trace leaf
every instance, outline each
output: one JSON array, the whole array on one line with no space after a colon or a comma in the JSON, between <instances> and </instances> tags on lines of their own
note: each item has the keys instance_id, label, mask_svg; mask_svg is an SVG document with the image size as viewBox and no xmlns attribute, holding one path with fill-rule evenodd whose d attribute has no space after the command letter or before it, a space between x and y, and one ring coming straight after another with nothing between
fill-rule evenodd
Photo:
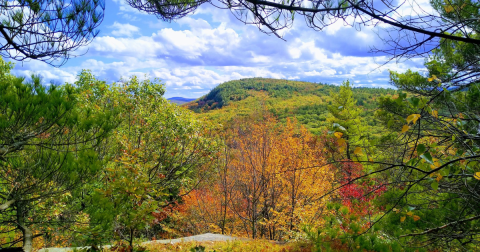
<instances>
[{"instance_id":1,"label":"leaf","mask_svg":"<svg viewBox=\"0 0 480 252\"><path fill-rule=\"evenodd\" d=\"M424 144L419 144L417 147L417 154L419 155L423 154L426 150L426 148Z\"/></svg>"},{"instance_id":2,"label":"leaf","mask_svg":"<svg viewBox=\"0 0 480 252\"><path fill-rule=\"evenodd\" d=\"M409 123L413 121L413 124L417 123L415 122L422 116L419 114L412 114L408 116L406 120L407 120L407 123Z\"/></svg>"},{"instance_id":3,"label":"leaf","mask_svg":"<svg viewBox=\"0 0 480 252\"><path fill-rule=\"evenodd\" d=\"M438 183L439 182L436 181L432 182L431 186L433 190L434 189L435 191L438 190Z\"/></svg>"},{"instance_id":4,"label":"leaf","mask_svg":"<svg viewBox=\"0 0 480 252\"><path fill-rule=\"evenodd\" d=\"M343 133L339 132L335 132L334 135L336 137L339 139L343 136Z\"/></svg>"},{"instance_id":5,"label":"leaf","mask_svg":"<svg viewBox=\"0 0 480 252\"><path fill-rule=\"evenodd\" d=\"M363 155L362 149L360 147L356 147L354 151L354 154L359 155Z\"/></svg>"},{"instance_id":6,"label":"leaf","mask_svg":"<svg viewBox=\"0 0 480 252\"><path fill-rule=\"evenodd\" d=\"M414 213L410 211L408 212L407 213L408 216L412 216L413 214Z\"/></svg>"},{"instance_id":7,"label":"leaf","mask_svg":"<svg viewBox=\"0 0 480 252\"><path fill-rule=\"evenodd\" d=\"M450 12L454 11L454 7L451 5L446 5L445 7L444 5L444 10L445 8L446 13L450 13Z\"/></svg>"},{"instance_id":8,"label":"leaf","mask_svg":"<svg viewBox=\"0 0 480 252\"><path fill-rule=\"evenodd\" d=\"M440 174L439 173L436 179L437 183L438 182L444 177Z\"/></svg>"},{"instance_id":9,"label":"leaf","mask_svg":"<svg viewBox=\"0 0 480 252\"><path fill-rule=\"evenodd\" d=\"M431 164L433 164L433 159L430 153L428 152L425 153L420 156L420 157L426 161Z\"/></svg>"},{"instance_id":10,"label":"leaf","mask_svg":"<svg viewBox=\"0 0 480 252\"><path fill-rule=\"evenodd\" d=\"M387 123L387 127L389 128L393 125L394 121L395 120L389 120Z\"/></svg>"},{"instance_id":11,"label":"leaf","mask_svg":"<svg viewBox=\"0 0 480 252\"><path fill-rule=\"evenodd\" d=\"M428 82L432 82L434 80L431 76L429 79L428 77Z\"/></svg>"},{"instance_id":12,"label":"leaf","mask_svg":"<svg viewBox=\"0 0 480 252\"><path fill-rule=\"evenodd\" d=\"M345 139L342 138L338 140L338 142L340 146L344 146L346 143Z\"/></svg>"},{"instance_id":13,"label":"leaf","mask_svg":"<svg viewBox=\"0 0 480 252\"><path fill-rule=\"evenodd\" d=\"M404 133L408 131L410 127L408 125L404 125L402 128L402 131L400 132Z\"/></svg>"},{"instance_id":14,"label":"leaf","mask_svg":"<svg viewBox=\"0 0 480 252\"><path fill-rule=\"evenodd\" d=\"M436 118L438 118L438 111L436 110L432 110L432 116Z\"/></svg>"},{"instance_id":15,"label":"leaf","mask_svg":"<svg viewBox=\"0 0 480 252\"><path fill-rule=\"evenodd\" d=\"M478 180L480 180L480 172L476 172L474 175L474 178Z\"/></svg>"},{"instance_id":16,"label":"leaf","mask_svg":"<svg viewBox=\"0 0 480 252\"><path fill-rule=\"evenodd\" d=\"M410 100L410 102L414 107L418 107L420 99L416 97L412 97Z\"/></svg>"},{"instance_id":17,"label":"leaf","mask_svg":"<svg viewBox=\"0 0 480 252\"><path fill-rule=\"evenodd\" d=\"M401 222L403 223L405 221L406 217L407 216L402 216L400 219Z\"/></svg>"},{"instance_id":18,"label":"leaf","mask_svg":"<svg viewBox=\"0 0 480 252\"><path fill-rule=\"evenodd\" d=\"M420 217L416 215L415 216L414 214L413 219L415 222L421 219L420 218Z\"/></svg>"}]
</instances>

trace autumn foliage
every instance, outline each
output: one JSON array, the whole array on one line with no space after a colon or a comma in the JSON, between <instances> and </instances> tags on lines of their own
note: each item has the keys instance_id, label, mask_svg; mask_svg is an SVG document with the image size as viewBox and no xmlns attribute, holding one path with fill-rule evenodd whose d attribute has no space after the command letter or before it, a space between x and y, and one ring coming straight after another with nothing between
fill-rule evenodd
<instances>
[{"instance_id":1,"label":"autumn foliage","mask_svg":"<svg viewBox=\"0 0 480 252\"><path fill-rule=\"evenodd\" d=\"M244 120L236 120L223 136L225 147L223 153L218 159L215 180L185 197L184 201L187 207L179 221L183 222L182 228L185 233L212 231L255 238L284 239L291 237L303 224L322 225L320 216L325 210L325 203L330 199L323 196L332 188L333 174L331 168L322 157L322 147L320 142L303 127L299 127L295 121L288 120L286 124L281 124L268 114L263 114Z\"/></svg>"}]
</instances>

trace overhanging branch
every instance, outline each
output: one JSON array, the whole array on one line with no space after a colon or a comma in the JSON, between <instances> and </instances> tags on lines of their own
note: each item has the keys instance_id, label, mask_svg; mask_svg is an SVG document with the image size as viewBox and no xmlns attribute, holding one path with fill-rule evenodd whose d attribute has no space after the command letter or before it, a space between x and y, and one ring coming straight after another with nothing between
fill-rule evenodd
<instances>
[{"instance_id":1,"label":"overhanging branch","mask_svg":"<svg viewBox=\"0 0 480 252\"><path fill-rule=\"evenodd\" d=\"M449 223L439 227L431 229L428 230L420 233L415 233L404 235L399 236L401 237L418 236L423 235L434 232L438 231L445 228L453 225L471 221L478 219L480 219L480 215L479 215L466 219L457 221Z\"/></svg>"},{"instance_id":2,"label":"overhanging branch","mask_svg":"<svg viewBox=\"0 0 480 252\"><path fill-rule=\"evenodd\" d=\"M351 5L347 7L327 8L320 9L314 8L307 8L298 6L286 5L273 2L266 1L260 0L246 0L246 1L255 5L261 5L268 6L276 8L283 10L294 11L298 11L308 13L316 13L332 11L338 11L345 10L353 8L371 17L372 18L388 24L403 30L407 30L431 36L432 37L437 37L451 40L480 45L480 40L465 37L461 37L437 32L430 31L389 20L362 7L349 1Z\"/></svg>"},{"instance_id":3,"label":"overhanging branch","mask_svg":"<svg viewBox=\"0 0 480 252\"><path fill-rule=\"evenodd\" d=\"M5 203L1 205L0 206L0 211L3 211L10 207L14 202L15 204L15 200L11 199L13 200L10 200Z\"/></svg>"}]
</instances>

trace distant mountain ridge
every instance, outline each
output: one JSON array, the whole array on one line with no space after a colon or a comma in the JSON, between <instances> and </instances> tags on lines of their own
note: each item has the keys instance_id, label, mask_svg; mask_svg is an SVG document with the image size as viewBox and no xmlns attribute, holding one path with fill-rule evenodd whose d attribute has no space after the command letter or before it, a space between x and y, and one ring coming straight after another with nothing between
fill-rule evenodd
<instances>
[{"instance_id":1,"label":"distant mountain ridge","mask_svg":"<svg viewBox=\"0 0 480 252\"><path fill-rule=\"evenodd\" d=\"M167 99L168 100L173 103L180 105L183 104L196 100L195 98L191 98L177 97L172 97Z\"/></svg>"}]
</instances>

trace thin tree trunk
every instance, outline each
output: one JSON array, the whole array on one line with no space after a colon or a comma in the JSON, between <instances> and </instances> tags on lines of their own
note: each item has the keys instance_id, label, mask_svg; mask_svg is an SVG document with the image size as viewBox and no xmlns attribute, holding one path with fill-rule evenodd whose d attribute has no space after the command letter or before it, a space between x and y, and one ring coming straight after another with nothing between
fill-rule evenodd
<instances>
[{"instance_id":1,"label":"thin tree trunk","mask_svg":"<svg viewBox=\"0 0 480 252\"><path fill-rule=\"evenodd\" d=\"M227 187L227 164L225 164L223 172L224 173L223 176L222 181L223 179L223 185L224 195L223 193L224 199L223 213L222 228L222 234L225 234L226 219L227 213L228 194ZM228 162L227 160L226 162Z\"/></svg>"},{"instance_id":2,"label":"thin tree trunk","mask_svg":"<svg viewBox=\"0 0 480 252\"><path fill-rule=\"evenodd\" d=\"M296 168L293 168L293 180L292 185L291 202L291 208L290 221L290 225L289 229L292 230L293 230L293 223L295 207L295 198L296 194L295 192L296 174Z\"/></svg>"},{"instance_id":3,"label":"thin tree trunk","mask_svg":"<svg viewBox=\"0 0 480 252\"><path fill-rule=\"evenodd\" d=\"M16 206L17 208L17 224L18 228L22 231L23 237L23 251L26 252L31 252L33 248L33 232L27 227L25 223L24 212L24 206L21 202L17 202Z\"/></svg>"},{"instance_id":4,"label":"thin tree trunk","mask_svg":"<svg viewBox=\"0 0 480 252\"><path fill-rule=\"evenodd\" d=\"M350 160L351 160L350 151L350 146L348 140L348 136L347 138L346 147L346 151L347 159Z\"/></svg>"},{"instance_id":5,"label":"thin tree trunk","mask_svg":"<svg viewBox=\"0 0 480 252\"><path fill-rule=\"evenodd\" d=\"M130 228L130 234L129 247L129 251L132 252L133 252L133 245L134 229L132 228Z\"/></svg>"}]
</instances>

